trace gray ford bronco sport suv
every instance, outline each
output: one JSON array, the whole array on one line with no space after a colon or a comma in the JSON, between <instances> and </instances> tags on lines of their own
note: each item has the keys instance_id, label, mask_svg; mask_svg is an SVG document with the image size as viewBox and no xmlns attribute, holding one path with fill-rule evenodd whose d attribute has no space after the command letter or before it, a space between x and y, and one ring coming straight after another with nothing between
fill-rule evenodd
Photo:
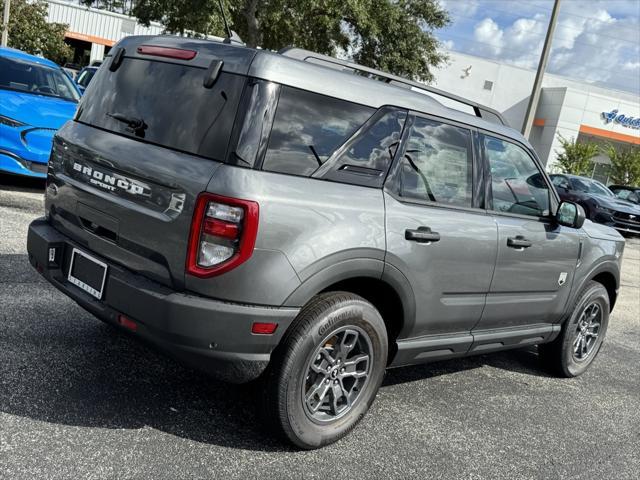
<instances>
[{"instance_id":1,"label":"gray ford bronco sport suv","mask_svg":"<svg viewBox=\"0 0 640 480\"><path fill-rule=\"evenodd\" d=\"M315 448L333 442L350 431L369 409L387 368L535 345L543 362L565 377L580 375L592 363L602 344L617 293L624 240L614 230L584 220L584 211L573 203L561 202L530 144L490 109L400 78L295 48L276 53L218 42L162 36L120 40L88 87L75 117L57 132L48 168L45 217L31 223L28 235L29 262L52 284L95 316L154 344L180 360L233 383L259 379L264 391L265 416L274 429L300 448ZM444 106L458 102L467 112Z\"/></svg>"}]
</instances>

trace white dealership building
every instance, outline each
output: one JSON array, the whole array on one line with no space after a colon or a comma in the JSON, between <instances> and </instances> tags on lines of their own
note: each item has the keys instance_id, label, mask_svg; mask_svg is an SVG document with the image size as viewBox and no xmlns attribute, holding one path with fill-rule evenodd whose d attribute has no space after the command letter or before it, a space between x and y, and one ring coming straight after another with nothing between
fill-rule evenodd
<instances>
[{"instance_id":1,"label":"white dealership building","mask_svg":"<svg viewBox=\"0 0 640 480\"><path fill-rule=\"evenodd\" d=\"M537 106L534 123L529 139L543 161L552 169L559 143L559 134L567 139L575 138L579 141L591 141L603 144L610 143L618 147L640 146L640 97L631 93L613 90L551 74L544 74L540 98ZM434 72L436 79L435 86L441 89L475 101L499 111L513 128L521 131L535 76L536 71L456 52L450 52L449 65ZM608 159L603 156L596 159L601 163L608 163ZM602 178L596 170L595 176Z\"/></svg>"},{"instance_id":2,"label":"white dealership building","mask_svg":"<svg viewBox=\"0 0 640 480\"><path fill-rule=\"evenodd\" d=\"M550 74L545 74L530 140L543 161L552 169L559 143L558 136L581 141L610 142L617 146L640 145L640 97L630 93L608 89ZM435 71L435 86L441 89L472 100L501 112L510 125L516 129L521 130L536 71L456 52L449 52L450 60L447 66ZM141 25L133 18L58 0L49 0L48 20L68 25L66 39L75 49L78 63L87 64L91 61L100 60L115 42L127 35L160 34L164 28L159 24L152 24L148 27ZM602 163L607 163L608 159L602 156L598 160ZM595 176L602 177L595 170Z\"/></svg>"}]
</instances>

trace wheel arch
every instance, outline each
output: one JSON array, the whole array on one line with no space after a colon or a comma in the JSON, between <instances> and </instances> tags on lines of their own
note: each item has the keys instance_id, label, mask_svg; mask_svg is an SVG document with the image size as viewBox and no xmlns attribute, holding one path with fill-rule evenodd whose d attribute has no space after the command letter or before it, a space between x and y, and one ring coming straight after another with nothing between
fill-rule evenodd
<instances>
[{"instance_id":1,"label":"wheel arch","mask_svg":"<svg viewBox=\"0 0 640 480\"><path fill-rule=\"evenodd\" d=\"M384 262L374 259L353 259L334 264L313 275L305 281L288 297L283 306L291 306L302 307L318 294L336 291L349 292L360 296L372 304L380 313L386 325L389 342L389 352L388 363L392 361L397 351L396 339L413 326L415 313L415 301L408 282L403 282L394 275L383 275Z\"/></svg>"},{"instance_id":2,"label":"wheel arch","mask_svg":"<svg viewBox=\"0 0 640 480\"><path fill-rule=\"evenodd\" d=\"M612 261L606 261L596 266L584 276L580 282L575 285L571 296L566 306L569 308L574 304L577 297L589 281L595 281L603 285L607 291L610 307L610 312L612 311L617 300L620 274L618 265ZM567 314L571 313L569 310Z\"/></svg>"},{"instance_id":3,"label":"wheel arch","mask_svg":"<svg viewBox=\"0 0 640 480\"><path fill-rule=\"evenodd\" d=\"M611 271L605 270L593 276L591 280L595 281L603 285L607 291L609 297L610 309L610 313L613 309L617 299L617 292L618 284L615 276Z\"/></svg>"}]
</instances>

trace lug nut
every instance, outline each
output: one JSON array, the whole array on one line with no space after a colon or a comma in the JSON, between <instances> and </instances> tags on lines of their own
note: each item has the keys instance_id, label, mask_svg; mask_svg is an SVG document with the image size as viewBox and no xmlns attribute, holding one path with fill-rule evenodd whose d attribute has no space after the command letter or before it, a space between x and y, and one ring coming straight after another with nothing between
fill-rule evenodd
<instances>
[{"instance_id":1,"label":"lug nut","mask_svg":"<svg viewBox=\"0 0 640 480\"><path fill-rule=\"evenodd\" d=\"M325 383L328 384L330 383L330 380L328 379L326 379Z\"/></svg>"},{"instance_id":2,"label":"lug nut","mask_svg":"<svg viewBox=\"0 0 640 480\"><path fill-rule=\"evenodd\" d=\"M338 380L334 380L334 384L338 384Z\"/></svg>"}]
</instances>

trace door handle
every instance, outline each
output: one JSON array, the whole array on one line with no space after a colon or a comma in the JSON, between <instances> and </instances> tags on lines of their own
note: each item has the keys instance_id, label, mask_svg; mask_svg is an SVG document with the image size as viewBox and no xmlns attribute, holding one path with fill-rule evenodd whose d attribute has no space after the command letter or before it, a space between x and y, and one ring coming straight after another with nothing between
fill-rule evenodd
<instances>
[{"instance_id":1,"label":"door handle","mask_svg":"<svg viewBox=\"0 0 640 480\"><path fill-rule=\"evenodd\" d=\"M509 237L507 240L507 246L513 248L521 250L525 248L528 248L532 246L532 242L528 240L522 235L518 235L515 237Z\"/></svg>"},{"instance_id":2,"label":"door handle","mask_svg":"<svg viewBox=\"0 0 640 480\"><path fill-rule=\"evenodd\" d=\"M432 232L430 228L425 226L421 226L416 229L405 229L405 239L410 241L414 241L418 243L424 243L426 244L439 241L440 239L440 234L437 232Z\"/></svg>"}]
</instances>

